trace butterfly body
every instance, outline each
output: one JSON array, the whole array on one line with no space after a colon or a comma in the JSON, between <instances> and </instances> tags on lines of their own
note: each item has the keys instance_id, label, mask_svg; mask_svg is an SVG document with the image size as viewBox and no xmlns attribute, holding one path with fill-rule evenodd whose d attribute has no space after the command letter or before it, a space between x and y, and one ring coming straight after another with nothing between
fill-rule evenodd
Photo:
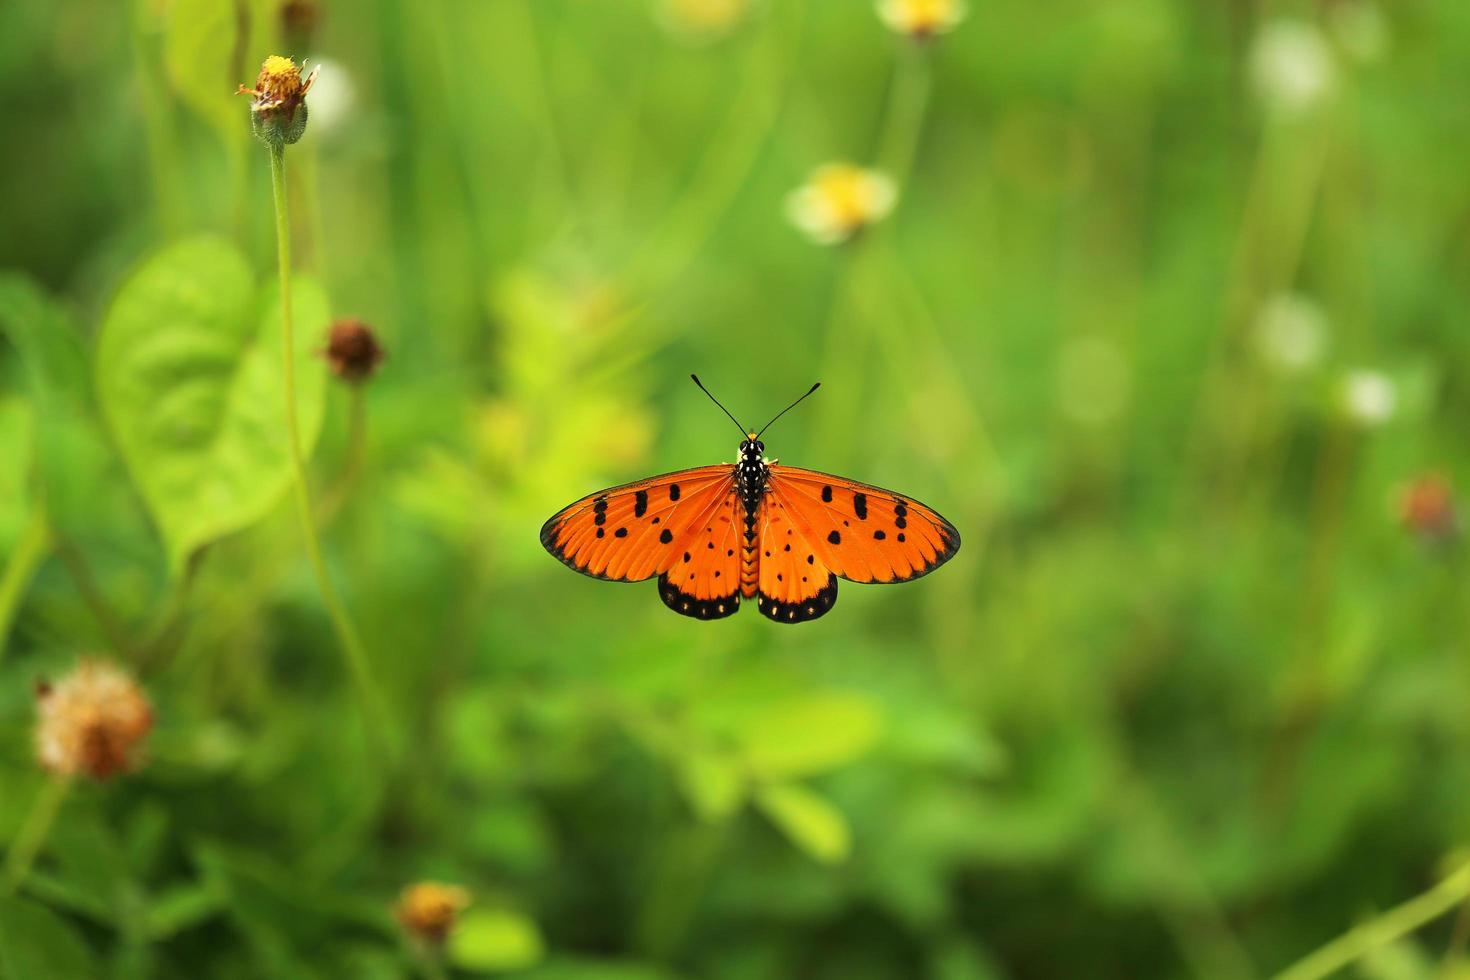
<instances>
[{"instance_id":1,"label":"butterfly body","mask_svg":"<svg viewBox=\"0 0 1470 980\"><path fill-rule=\"evenodd\" d=\"M640 581L657 576L660 598L674 612L700 619L726 618L752 597L763 615L777 622L794 623L820 618L835 605L838 577L861 583L910 581L932 571L955 554L961 541L956 528L931 508L900 494L824 473L780 465L765 458L763 443L749 432L740 445L739 462L679 471L591 494L555 514L542 528L541 541L550 553L578 572L607 580Z\"/></svg>"}]
</instances>

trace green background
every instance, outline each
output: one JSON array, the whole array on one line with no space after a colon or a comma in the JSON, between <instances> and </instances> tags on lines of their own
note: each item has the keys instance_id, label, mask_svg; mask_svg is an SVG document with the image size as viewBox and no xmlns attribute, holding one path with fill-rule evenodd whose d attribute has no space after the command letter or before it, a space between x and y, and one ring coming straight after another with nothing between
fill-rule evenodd
<instances>
[{"instance_id":1,"label":"green background","mask_svg":"<svg viewBox=\"0 0 1470 980\"><path fill-rule=\"evenodd\" d=\"M692 37L635 0L334 0L311 31L284 32L275 0L13 0L0 6L0 565L0 842L11 840L42 790L31 744L34 684L100 652L138 673L158 716L140 772L72 789L24 887L0 901L0 973L7 977L386 977L501 972L534 980L1265 977L1441 878L1470 836L1470 573L1456 534L1413 534L1396 517L1396 493L1425 472L1464 478L1470 213L1470 7L1461 0L1295 3L1164 0L977 0L957 31L922 47L892 35L860 0L764 0L722 37ZM794 628L747 614L703 624L664 610L652 584L613 586L571 574L540 549L540 522L583 493L657 472L733 459L738 434L686 379L695 370L745 422L767 418L817 379L824 389L766 435L770 456L901 490L938 507L965 536L957 558L921 584L843 588L833 614ZM287 491L268 160L234 91L271 52L324 61L305 138L287 152L298 292L299 384L327 565L365 641L385 714L364 714L333 634ZM901 187L891 217L847 247L815 246L784 219L784 198L820 163L880 164ZM1377 944L1347 975L1396 980L1470 975L1453 911L1405 939ZM476 898L441 962L402 937L390 911L400 888L422 878L463 884ZM374 324L390 356L356 396L316 357L330 315ZM1262 316L1283 300L1325 338L1323 356L1290 371L1261 356ZM1288 78L1331 71L1313 106L1284 105L1259 41L1286 18L1317 47L1277 55ZM1373 425L1344 412L1343 380L1359 368L1381 372L1393 391L1392 417Z\"/></svg>"}]
</instances>

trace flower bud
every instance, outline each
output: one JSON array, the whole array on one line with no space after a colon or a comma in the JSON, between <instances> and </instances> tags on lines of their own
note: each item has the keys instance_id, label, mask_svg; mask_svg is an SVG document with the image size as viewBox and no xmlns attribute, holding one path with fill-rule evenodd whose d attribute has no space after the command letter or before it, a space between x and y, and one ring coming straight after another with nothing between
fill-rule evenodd
<instances>
[{"instance_id":1,"label":"flower bud","mask_svg":"<svg viewBox=\"0 0 1470 980\"><path fill-rule=\"evenodd\" d=\"M1443 474L1431 473L1416 478L1400 489L1397 502L1397 516L1404 529L1430 544L1446 542L1455 537L1459 530L1459 519L1453 491L1449 481Z\"/></svg>"},{"instance_id":2,"label":"flower bud","mask_svg":"<svg viewBox=\"0 0 1470 980\"><path fill-rule=\"evenodd\" d=\"M41 767L55 774L68 776L85 773L100 781L135 767L142 742L152 728L152 707L134 680L124 670L104 661L84 660L71 672L55 683L39 683L36 692L38 719L35 736L37 757Z\"/></svg>"},{"instance_id":3,"label":"flower bud","mask_svg":"<svg viewBox=\"0 0 1470 980\"><path fill-rule=\"evenodd\" d=\"M331 325L327 347L323 351L333 373L342 380L352 384L359 384L367 380L375 371L386 355L370 326L360 320L348 318L336 321Z\"/></svg>"},{"instance_id":4,"label":"flower bud","mask_svg":"<svg viewBox=\"0 0 1470 980\"><path fill-rule=\"evenodd\" d=\"M413 884L403 890L394 908L394 915L409 933L422 941L436 945L442 944L453 927L459 913L470 904L470 894L462 887L427 881Z\"/></svg>"},{"instance_id":5,"label":"flower bud","mask_svg":"<svg viewBox=\"0 0 1470 980\"><path fill-rule=\"evenodd\" d=\"M241 85L237 92L253 96L251 107L252 129L257 137L270 146L283 146L297 142L303 134L307 123L308 112L304 99L316 77L316 68L303 80L299 67L289 58L273 55L264 60L253 90Z\"/></svg>"}]
</instances>

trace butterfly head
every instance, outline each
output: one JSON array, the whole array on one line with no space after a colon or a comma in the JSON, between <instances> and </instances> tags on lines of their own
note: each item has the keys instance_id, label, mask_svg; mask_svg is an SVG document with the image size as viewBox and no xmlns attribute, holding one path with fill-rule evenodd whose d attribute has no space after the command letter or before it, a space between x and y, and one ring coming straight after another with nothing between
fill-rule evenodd
<instances>
[{"instance_id":1,"label":"butterfly head","mask_svg":"<svg viewBox=\"0 0 1470 980\"><path fill-rule=\"evenodd\" d=\"M742 460L753 461L762 461L765 446L754 433L747 433L747 438L740 443L739 451Z\"/></svg>"}]
</instances>

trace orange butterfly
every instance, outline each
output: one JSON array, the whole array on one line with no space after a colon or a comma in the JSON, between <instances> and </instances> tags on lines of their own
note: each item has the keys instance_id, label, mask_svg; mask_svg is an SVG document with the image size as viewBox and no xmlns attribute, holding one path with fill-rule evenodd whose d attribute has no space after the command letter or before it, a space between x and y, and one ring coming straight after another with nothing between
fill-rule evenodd
<instances>
[{"instance_id":1,"label":"orange butterfly","mask_svg":"<svg viewBox=\"0 0 1470 980\"><path fill-rule=\"evenodd\" d=\"M579 573L623 583L658 577L659 597L674 612L701 619L717 619L737 613L742 600L754 597L762 614L780 623L805 622L822 616L835 605L838 577L860 583L904 582L923 576L954 556L961 540L955 526L929 507L891 491L828 474L781 465L765 459L760 434L819 387L818 383L755 433L741 426L740 463L691 468L608 489L585 497L552 516L541 529L541 543L554 556ZM694 382L739 426L738 422L692 374Z\"/></svg>"}]
</instances>

